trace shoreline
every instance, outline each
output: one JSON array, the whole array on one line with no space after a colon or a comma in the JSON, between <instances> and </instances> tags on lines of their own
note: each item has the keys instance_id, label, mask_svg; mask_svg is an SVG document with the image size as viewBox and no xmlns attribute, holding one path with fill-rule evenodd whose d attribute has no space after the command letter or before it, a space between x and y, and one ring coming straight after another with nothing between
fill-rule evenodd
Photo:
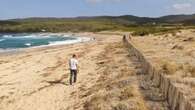
<instances>
[{"instance_id":1,"label":"shoreline","mask_svg":"<svg viewBox=\"0 0 195 110\"><path fill-rule=\"evenodd\" d=\"M41 49L58 48L56 47L65 46L77 44L90 42L95 40L94 37L90 36L91 34L87 33L87 35L86 35L82 33L34 33L36 35L42 35L40 36L47 35L56 35L62 37L68 37L72 36L72 38L77 38L74 40L68 40L62 41L58 41L51 43L50 43L47 45L34 46L30 47L23 48L9 49L0 49L0 56L4 56L9 55L17 54L33 50L34 51ZM32 34L33 34L33 33L29 33Z\"/></svg>"},{"instance_id":2,"label":"shoreline","mask_svg":"<svg viewBox=\"0 0 195 110\"><path fill-rule=\"evenodd\" d=\"M90 38L94 38L97 40L83 43L79 43L67 45L62 45L40 48L31 49L27 49L23 52L19 52L22 54L15 54L7 56L0 57L0 68L1 72L0 77L0 88L1 90L0 95L1 99L0 108L2 110L22 110L20 109L29 110L37 110L35 109L44 110L58 110L72 108L77 100L73 94L78 92L78 95L83 95L87 92L91 92L91 87L95 85L98 80L100 76L99 72L103 71L103 69L99 63L100 61L104 61L104 54L109 53L109 55L115 54L115 58L119 58L119 56L125 60L125 58L119 55L116 55L115 52L120 53L120 45L118 48L113 54L109 48L115 48L114 45L120 43L122 36L112 35L104 35L89 33L81 33L76 36L89 36ZM68 63L73 54L77 54L80 66L80 71L78 75L77 85L69 86L69 70ZM87 100L85 98L81 98L86 102ZM79 90L82 89L88 91ZM122 55L126 55L125 53Z\"/></svg>"}]
</instances>

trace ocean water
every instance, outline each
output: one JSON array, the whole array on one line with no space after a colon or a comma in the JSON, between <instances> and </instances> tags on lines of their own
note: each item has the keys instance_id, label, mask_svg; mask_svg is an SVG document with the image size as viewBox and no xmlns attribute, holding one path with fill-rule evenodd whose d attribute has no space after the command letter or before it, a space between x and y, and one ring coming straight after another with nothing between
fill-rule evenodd
<instances>
[{"instance_id":1,"label":"ocean water","mask_svg":"<svg viewBox=\"0 0 195 110\"><path fill-rule=\"evenodd\" d=\"M55 45L65 44L69 44L78 42L82 42L87 40L89 39L83 38L79 38L74 36L68 35L49 35L33 34L0 34L0 49L13 49L24 48L40 46Z\"/></svg>"}]
</instances>

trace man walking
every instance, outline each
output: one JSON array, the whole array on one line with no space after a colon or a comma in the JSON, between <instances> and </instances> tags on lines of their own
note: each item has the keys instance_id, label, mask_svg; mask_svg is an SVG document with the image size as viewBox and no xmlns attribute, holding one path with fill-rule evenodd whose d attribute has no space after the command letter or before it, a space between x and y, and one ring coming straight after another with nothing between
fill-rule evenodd
<instances>
[{"instance_id":1,"label":"man walking","mask_svg":"<svg viewBox=\"0 0 195 110\"><path fill-rule=\"evenodd\" d=\"M72 80L74 79L73 83L74 82L75 84L77 79L78 65L78 61L76 57L77 57L74 53L72 57L69 61L70 73L70 85L72 85Z\"/></svg>"}]
</instances>

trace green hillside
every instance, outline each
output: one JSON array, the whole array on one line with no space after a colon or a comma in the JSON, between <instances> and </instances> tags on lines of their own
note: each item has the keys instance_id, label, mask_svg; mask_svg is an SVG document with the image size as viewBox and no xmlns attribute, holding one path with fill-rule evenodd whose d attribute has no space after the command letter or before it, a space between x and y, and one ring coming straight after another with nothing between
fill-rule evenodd
<instances>
[{"instance_id":1,"label":"green hillside","mask_svg":"<svg viewBox=\"0 0 195 110\"><path fill-rule=\"evenodd\" d=\"M129 15L126 15L122 16L106 16L88 17L66 18L36 18L16 19L0 21L0 32L15 32L13 33L20 32L43 32L41 31L50 32L96 32L110 30L108 31L113 31L117 30L122 31L133 31L136 33L141 33L145 34L149 33L164 32L171 31L177 29L182 27L180 26L187 26L189 25L194 26L195 24L195 15L175 15L165 16L157 18L140 17Z\"/></svg>"}]
</instances>

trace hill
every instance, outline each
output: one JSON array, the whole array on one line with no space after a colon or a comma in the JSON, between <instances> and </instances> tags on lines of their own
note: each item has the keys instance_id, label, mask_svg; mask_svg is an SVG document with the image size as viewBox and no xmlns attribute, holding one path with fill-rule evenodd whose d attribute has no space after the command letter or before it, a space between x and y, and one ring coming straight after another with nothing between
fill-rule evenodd
<instances>
[{"instance_id":1,"label":"hill","mask_svg":"<svg viewBox=\"0 0 195 110\"><path fill-rule=\"evenodd\" d=\"M65 18L51 18L53 17L48 18L44 18L36 17L32 18L16 19L12 19L8 20L0 21L0 32L40 32L44 29L48 32L70 32L68 31L75 32L86 31L95 32L107 30L117 30L130 31L134 31L141 28L145 26L149 27L153 27L167 25L171 26L180 25L195 25L195 14L191 14L193 15L174 15L164 16L156 18L144 17L140 17L131 15L115 16L103 16L85 17Z\"/></svg>"}]
</instances>

